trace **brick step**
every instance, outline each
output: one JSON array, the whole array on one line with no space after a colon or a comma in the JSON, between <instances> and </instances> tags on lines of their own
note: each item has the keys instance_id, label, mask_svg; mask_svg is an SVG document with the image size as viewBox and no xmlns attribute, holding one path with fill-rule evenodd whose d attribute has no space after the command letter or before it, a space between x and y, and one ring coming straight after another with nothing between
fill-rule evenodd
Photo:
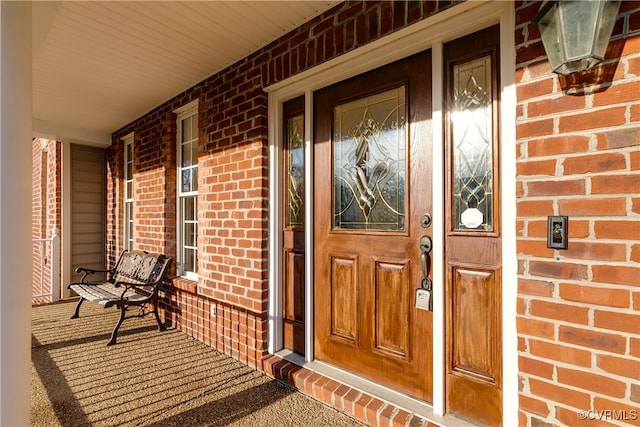
<instances>
[{"instance_id":1,"label":"brick step","mask_svg":"<svg viewBox=\"0 0 640 427\"><path fill-rule=\"evenodd\" d=\"M290 362L274 354L263 361L263 370L266 374L295 388L301 392L326 404L370 426L399 427L440 427L439 425L425 419L396 406L347 385L334 380L323 375Z\"/></svg>"}]
</instances>

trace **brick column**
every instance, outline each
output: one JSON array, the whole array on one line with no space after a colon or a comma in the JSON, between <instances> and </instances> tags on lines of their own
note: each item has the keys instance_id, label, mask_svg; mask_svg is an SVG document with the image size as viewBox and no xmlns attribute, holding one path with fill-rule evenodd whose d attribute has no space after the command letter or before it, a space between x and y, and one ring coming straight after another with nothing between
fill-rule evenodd
<instances>
[{"instance_id":1,"label":"brick column","mask_svg":"<svg viewBox=\"0 0 640 427\"><path fill-rule=\"evenodd\" d=\"M31 258L31 149L32 125L31 2L9 2L1 1L0 6L0 169L0 426L29 426L30 410L30 344L32 263Z\"/></svg>"}]
</instances>

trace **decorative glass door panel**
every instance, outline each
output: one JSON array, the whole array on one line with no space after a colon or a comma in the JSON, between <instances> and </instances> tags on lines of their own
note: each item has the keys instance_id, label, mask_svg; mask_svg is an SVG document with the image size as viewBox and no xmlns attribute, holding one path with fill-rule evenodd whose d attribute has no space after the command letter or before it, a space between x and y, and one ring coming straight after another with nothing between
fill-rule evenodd
<instances>
[{"instance_id":1,"label":"decorative glass door panel","mask_svg":"<svg viewBox=\"0 0 640 427\"><path fill-rule=\"evenodd\" d=\"M371 230L404 231L406 204L405 199L406 147L407 143L405 103L405 90L404 86L334 107L334 161L334 197L333 201L334 229L345 230Z\"/></svg>"},{"instance_id":2,"label":"decorative glass door panel","mask_svg":"<svg viewBox=\"0 0 640 427\"><path fill-rule=\"evenodd\" d=\"M476 230L489 231L493 230L493 145L492 134L493 117L491 67L491 56L486 56L453 67L453 90L454 104L452 114L453 158L453 224L455 230Z\"/></svg>"},{"instance_id":3,"label":"decorative glass door panel","mask_svg":"<svg viewBox=\"0 0 640 427\"><path fill-rule=\"evenodd\" d=\"M289 227L302 226L304 217L304 117L301 113L287 119L286 162L287 183L286 226Z\"/></svg>"}]
</instances>

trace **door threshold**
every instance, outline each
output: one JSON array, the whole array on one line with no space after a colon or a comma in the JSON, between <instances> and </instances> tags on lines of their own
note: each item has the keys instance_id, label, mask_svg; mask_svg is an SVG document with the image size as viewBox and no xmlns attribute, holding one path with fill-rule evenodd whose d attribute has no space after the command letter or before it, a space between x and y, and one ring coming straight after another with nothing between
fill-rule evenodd
<instances>
[{"instance_id":1,"label":"door threshold","mask_svg":"<svg viewBox=\"0 0 640 427\"><path fill-rule=\"evenodd\" d=\"M436 425L446 427L477 427L479 425L451 414L446 414L442 416L435 414L432 405L426 402L418 400L353 374L320 361L305 361L304 357L288 350L280 350L275 356L300 367L342 384L364 394L405 411Z\"/></svg>"}]
</instances>

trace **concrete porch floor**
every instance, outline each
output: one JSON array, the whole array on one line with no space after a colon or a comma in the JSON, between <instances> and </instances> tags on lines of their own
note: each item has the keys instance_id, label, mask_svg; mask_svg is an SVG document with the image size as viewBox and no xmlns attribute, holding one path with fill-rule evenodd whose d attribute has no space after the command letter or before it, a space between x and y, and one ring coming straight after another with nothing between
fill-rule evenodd
<instances>
[{"instance_id":1,"label":"concrete porch floor","mask_svg":"<svg viewBox=\"0 0 640 427\"><path fill-rule=\"evenodd\" d=\"M116 346L107 347L106 343L118 317L118 311L89 303L83 304L79 319L70 320L76 300L32 307L31 426L297 426L359 426L363 424L288 386L170 328L165 332L158 332L153 316L126 320L121 327Z\"/></svg>"}]
</instances>

